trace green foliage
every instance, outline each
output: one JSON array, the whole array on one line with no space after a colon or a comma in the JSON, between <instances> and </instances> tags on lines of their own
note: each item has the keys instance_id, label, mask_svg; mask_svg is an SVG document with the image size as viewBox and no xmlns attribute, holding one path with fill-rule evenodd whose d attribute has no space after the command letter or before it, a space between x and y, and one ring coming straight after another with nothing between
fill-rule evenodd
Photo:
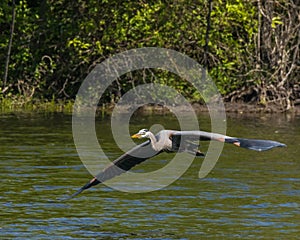
<instances>
[{"instance_id":1,"label":"green foliage","mask_svg":"<svg viewBox=\"0 0 300 240\"><path fill-rule=\"evenodd\" d=\"M209 6L207 1L179 0L168 2L159 0L151 1L81 0L77 1L61 0L17 1L16 10L17 15L7 85L3 86L2 77L4 73L4 67L0 69L1 78L0 82L3 92L2 99L20 96L27 101L31 99L41 99L52 101L52 98L65 100L74 99L81 83L94 66L113 54L129 49L143 47L161 47L174 49L188 55L200 63L204 63L204 47L206 43L207 19ZM258 51L258 45L259 13L257 3L252 1L233 0L225 1L212 1L211 25L209 29L208 56L207 69L221 92L225 96L235 91L251 85L256 86L262 83L261 75L256 72ZM104 103L115 102L125 92L134 86L146 82L156 82L172 86L191 101L199 101L201 97L190 84L169 73L158 71L146 72L142 71L125 75L108 88L100 102ZM0 4L0 66L4 66L10 30L12 7L9 0L3 0ZM270 17L270 25L274 32L284 25L286 15L281 8ZM265 69L272 72L274 69Z\"/></svg>"},{"instance_id":2,"label":"green foliage","mask_svg":"<svg viewBox=\"0 0 300 240\"><path fill-rule=\"evenodd\" d=\"M214 56L214 65L210 71L211 75L216 82L222 94L226 94L240 88L245 85L245 81L241 81L240 77L243 72L246 73L251 67L251 55L254 51L254 41L253 37L257 30L256 9L254 5L248 2L237 0L238 1L219 1L214 6L212 14L213 28L211 34L211 45L210 49Z\"/></svg>"}]
</instances>

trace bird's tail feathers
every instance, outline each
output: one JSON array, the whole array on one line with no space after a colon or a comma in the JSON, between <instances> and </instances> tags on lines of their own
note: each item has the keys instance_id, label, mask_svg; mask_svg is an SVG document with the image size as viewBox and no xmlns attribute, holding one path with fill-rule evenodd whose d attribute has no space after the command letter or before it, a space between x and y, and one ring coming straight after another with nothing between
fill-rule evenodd
<instances>
[{"instance_id":1,"label":"bird's tail feathers","mask_svg":"<svg viewBox=\"0 0 300 240\"><path fill-rule=\"evenodd\" d=\"M228 138L224 140L227 143L231 143L235 145L240 147L249 149L257 151L264 151L269 150L276 147L286 147L286 145L282 143L276 141L266 140L251 139L241 138Z\"/></svg>"}]
</instances>

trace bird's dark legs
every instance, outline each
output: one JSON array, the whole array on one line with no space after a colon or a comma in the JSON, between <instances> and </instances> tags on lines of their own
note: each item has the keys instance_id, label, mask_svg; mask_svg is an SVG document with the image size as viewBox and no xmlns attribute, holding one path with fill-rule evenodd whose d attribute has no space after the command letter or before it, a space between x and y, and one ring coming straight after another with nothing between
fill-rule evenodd
<instances>
[{"instance_id":1,"label":"bird's dark legs","mask_svg":"<svg viewBox=\"0 0 300 240\"><path fill-rule=\"evenodd\" d=\"M206 155L205 154L201 152L198 148L199 146L198 144L190 143L186 143L184 146L184 147L183 151L191 154L198 157L202 157Z\"/></svg>"},{"instance_id":2,"label":"bird's dark legs","mask_svg":"<svg viewBox=\"0 0 300 240\"><path fill-rule=\"evenodd\" d=\"M206 155L200 151L201 150L195 149L193 150L185 150L185 152L186 152L193 155L197 157L202 157Z\"/></svg>"},{"instance_id":3,"label":"bird's dark legs","mask_svg":"<svg viewBox=\"0 0 300 240\"><path fill-rule=\"evenodd\" d=\"M205 153L203 153L199 150L196 151L196 156L199 157L204 157L205 155Z\"/></svg>"}]
</instances>

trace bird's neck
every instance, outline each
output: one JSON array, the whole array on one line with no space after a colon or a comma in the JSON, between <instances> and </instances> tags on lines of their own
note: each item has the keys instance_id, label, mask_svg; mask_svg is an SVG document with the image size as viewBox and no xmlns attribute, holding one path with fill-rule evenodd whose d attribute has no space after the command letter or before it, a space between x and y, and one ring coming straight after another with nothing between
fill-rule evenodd
<instances>
[{"instance_id":1,"label":"bird's neck","mask_svg":"<svg viewBox=\"0 0 300 240\"><path fill-rule=\"evenodd\" d=\"M157 141L157 140L154 134L150 132L149 134L149 138L151 143L151 145L154 150L158 150L156 145Z\"/></svg>"}]
</instances>

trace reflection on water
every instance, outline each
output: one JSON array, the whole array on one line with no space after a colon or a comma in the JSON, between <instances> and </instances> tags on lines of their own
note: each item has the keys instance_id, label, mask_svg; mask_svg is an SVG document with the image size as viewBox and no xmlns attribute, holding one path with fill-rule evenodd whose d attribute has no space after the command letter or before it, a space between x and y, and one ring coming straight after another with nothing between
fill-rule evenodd
<instances>
[{"instance_id":1,"label":"reflection on water","mask_svg":"<svg viewBox=\"0 0 300 240\"><path fill-rule=\"evenodd\" d=\"M300 118L295 117L290 119L286 116L228 116L228 135L272 139L286 143L289 147L260 153L226 145L216 166L205 179L197 179L202 159L196 159L187 172L176 182L164 189L150 193L134 194L119 192L100 185L89 190L69 202L59 202L57 199L72 193L91 177L79 159L73 142L71 128L71 116L58 114L48 115L20 115L0 115L1 189L0 201L1 205L1 238L10 239L19 237L25 239L74 239L87 238L110 239L174 239L225 238L298 239L300 231L300 162L299 158L300 148ZM114 143L110 129L110 119L97 120L99 142L107 154L113 159L121 153ZM132 131L155 124L160 124L166 128L178 128L178 122L171 116L135 116L131 123ZM172 154L163 154L154 160L150 160L138 166L138 171L147 171L158 168L172 158ZM209 130L209 116L199 116L201 130ZM204 142L202 151L208 147Z\"/></svg>"}]
</instances>

